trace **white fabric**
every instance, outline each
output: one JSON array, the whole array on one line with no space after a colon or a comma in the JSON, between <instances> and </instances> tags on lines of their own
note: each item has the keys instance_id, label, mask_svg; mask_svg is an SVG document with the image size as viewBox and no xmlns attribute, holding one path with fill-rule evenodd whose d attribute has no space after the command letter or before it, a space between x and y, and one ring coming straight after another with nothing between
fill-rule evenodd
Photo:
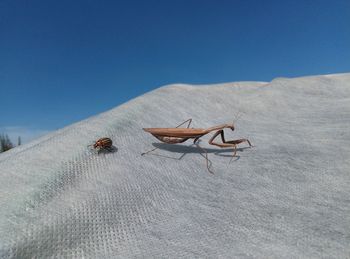
<instances>
[{"instance_id":1,"label":"white fabric","mask_svg":"<svg viewBox=\"0 0 350 259\"><path fill-rule=\"evenodd\" d=\"M206 86L172 85L163 87L132 100L112 110L56 131L28 144L13 149L0 155L0 258L86 257L91 258L115 257L150 258L217 258L348 258L350 252L350 73L289 79L279 78L269 83L257 82L243 82ZM233 121L239 113L235 131L225 130L226 139L249 138L255 148L242 144L237 153L239 157L230 163L232 150L208 145L207 141L213 133L202 138L199 144L208 150L214 176L208 172L201 151L190 141L176 145L160 144L158 140L141 129L145 127L173 127L189 118L193 118L193 127L204 128ZM96 154L88 150L86 146L101 137L111 137L117 152ZM155 146L161 148L150 155L139 155Z\"/></svg>"}]
</instances>

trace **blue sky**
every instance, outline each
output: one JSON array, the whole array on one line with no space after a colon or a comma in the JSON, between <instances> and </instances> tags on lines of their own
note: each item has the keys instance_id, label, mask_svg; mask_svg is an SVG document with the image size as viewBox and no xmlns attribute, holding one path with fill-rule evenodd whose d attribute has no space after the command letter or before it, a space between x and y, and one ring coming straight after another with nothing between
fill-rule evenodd
<instances>
[{"instance_id":1,"label":"blue sky","mask_svg":"<svg viewBox=\"0 0 350 259\"><path fill-rule=\"evenodd\" d=\"M0 132L6 132L11 135L26 134L25 141L48 131L57 129L107 110L157 87L172 83L182 83L201 84L238 81L269 81L276 77L293 77L320 74L350 72L350 1L335 0L263 1L258 0L226 1L222 0L216 1L195 0L99 1L1 0L0 5L0 89L2 108L0 112Z\"/></svg>"}]
</instances>

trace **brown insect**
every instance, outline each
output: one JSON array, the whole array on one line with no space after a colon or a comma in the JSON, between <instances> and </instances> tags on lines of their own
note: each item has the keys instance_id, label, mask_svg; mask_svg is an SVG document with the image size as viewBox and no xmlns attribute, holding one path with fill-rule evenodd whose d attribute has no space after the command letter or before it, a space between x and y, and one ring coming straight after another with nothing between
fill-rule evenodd
<instances>
[{"instance_id":1,"label":"brown insect","mask_svg":"<svg viewBox=\"0 0 350 259\"><path fill-rule=\"evenodd\" d=\"M208 143L222 148L228 148L230 147L234 149L233 153L233 157L237 156L236 155L237 149L237 145L243 142L247 142L251 148L252 146L251 142L247 139L241 139L226 141L224 135L224 129L227 128L233 131L234 127L233 123L231 124L224 124L216 126L211 127L206 129L200 128L189 128L189 127L193 119L189 119L174 128L143 128L144 131L148 132L161 141L165 143L172 144L182 143L190 139L194 139L193 143L196 144L198 139L211 132L216 131ZM197 147L204 151L206 155L207 168L209 172L213 173L209 168L208 158L206 149L201 148L197 143ZM222 143L213 142L218 135L222 136L221 137ZM141 154L144 155L158 149L156 148L153 149L148 151ZM188 122L187 128L178 128L182 125L186 123Z\"/></svg>"},{"instance_id":2,"label":"brown insect","mask_svg":"<svg viewBox=\"0 0 350 259\"><path fill-rule=\"evenodd\" d=\"M106 137L98 139L94 144L92 144L88 146L93 146L94 149L98 149L98 152L102 150L106 150L110 152L113 150L113 143L111 139Z\"/></svg>"}]
</instances>

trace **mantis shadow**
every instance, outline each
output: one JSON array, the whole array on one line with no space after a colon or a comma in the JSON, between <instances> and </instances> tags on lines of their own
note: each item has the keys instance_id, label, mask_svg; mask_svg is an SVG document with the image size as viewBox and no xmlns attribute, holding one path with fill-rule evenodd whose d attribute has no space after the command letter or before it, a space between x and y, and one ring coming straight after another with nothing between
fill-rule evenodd
<instances>
[{"instance_id":1,"label":"mantis shadow","mask_svg":"<svg viewBox=\"0 0 350 259\"><path fill-rule=\"evenodd\" d=\"M158 149L163 150L174 153L182 153L182 155L178 158L152 153L149 154L177 160L181 160L186 154L192 153L199 154L203 155L203 151L195 145L193 144L189 146L181 145L173 145L165 143L161 143L157 142L158 143L152 143L153 146ZM208 154L212 153L219 156L233 158L232 154L233 150L232 148L225 149L209 148L205 148ZM242 152L246 149L251 148L249 147L244 147L242 148L237 148L237 152ZM240 160L240 156L236 155L236 159L232 160L235 161ZM232 153L230 154L224 154L226 153Z\"/></svg>"}]
</instances>

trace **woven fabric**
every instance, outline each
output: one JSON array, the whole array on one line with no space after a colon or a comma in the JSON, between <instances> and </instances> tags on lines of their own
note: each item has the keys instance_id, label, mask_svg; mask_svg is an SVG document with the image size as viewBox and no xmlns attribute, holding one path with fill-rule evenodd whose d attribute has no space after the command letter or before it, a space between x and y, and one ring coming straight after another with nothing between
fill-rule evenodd
<instances>
[{"instance_id":1,"label":"woven fabric","mask_svg":"<svg viewBox=\"0 0 350 259\"><path fill-rule=\"evenodd\" d=\"M290 79L278 78L269 83L257 82L232 83L207 86L173 85L163 87L132 100L116 108L49 134L28 144L13 149L0 155L0 258L25 258L72 257L103 258L107 257L136 258L349 258L350 251L350 73ZM203 128L235 121L235 131L225 130L226 139L248 138L255 147L248 149L246 144L239 145L236 158L231 160L232 150L208 145L212 133L200 139L199 145L207 150L213 174L209 173L201 150L190 141L175 145L161 143L141 128L148 127L174 127L189 118L193 119L192 127ZM101 137L111 137L116 149L112 152L93 153L86 147ZM160 149L144 156L139 154L155 147Z\"/></svg>"}]
</instances>

